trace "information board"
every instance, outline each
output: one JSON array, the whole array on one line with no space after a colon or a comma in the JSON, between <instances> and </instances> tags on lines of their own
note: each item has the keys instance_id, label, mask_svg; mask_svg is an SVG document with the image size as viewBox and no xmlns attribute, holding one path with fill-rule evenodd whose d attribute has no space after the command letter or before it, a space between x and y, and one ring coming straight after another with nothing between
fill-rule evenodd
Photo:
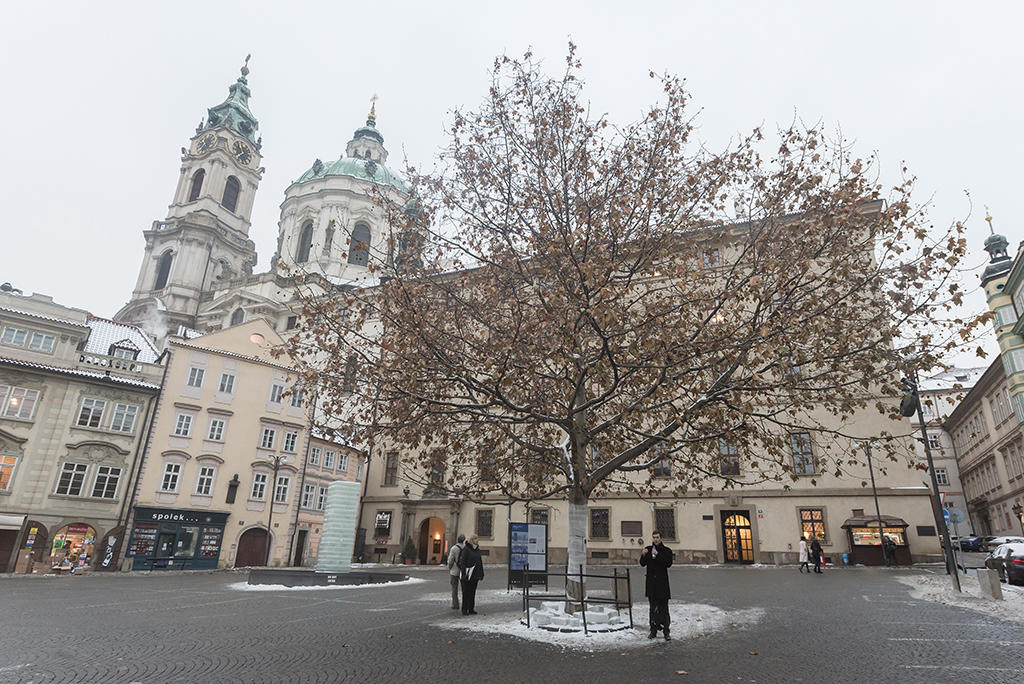
<instances>
[{"instance_id":1,"label":"information board","mask_svg":"<svg viewBox=\"0 0 1024 684\"><path fill-rule=\"evenodd\" d=\"M548 559L547 536L547 524L538 524L509 522L509 586L522 586L524 571L529 568L529 581L530 585L539 584L547 585L547 563Z\"/></svg>"}]
</instances>

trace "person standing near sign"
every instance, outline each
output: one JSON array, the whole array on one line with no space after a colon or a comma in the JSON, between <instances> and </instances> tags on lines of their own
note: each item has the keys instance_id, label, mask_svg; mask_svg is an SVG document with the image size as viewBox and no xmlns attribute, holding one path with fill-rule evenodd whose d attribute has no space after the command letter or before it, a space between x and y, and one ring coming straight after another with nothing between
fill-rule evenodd
<instances>
[{"instance_id":1,"label":"person standing near sign","mask_svg":"<svg viewBox=\"0 0 1024 684\"><path fill-rule=\"evenodd\" d=\"M460 571L458 564L459 558L465 544L465 535L461 534L457 538L457 543L451 547L448 557L447 564L449 570L452 594L452 609L460 609L459 597Z\"/></svg>"},{"instance_id":2,"label":"person standing near sign","mask_svg":"<svg viewBox=\"0 0 1024 684\"><path fill-rule=\"evenodd\" d=\"M668 573L668 568L673 564L673 552L662 543L660 531L656 530L652 534L652 545L645 548L640 558L640 565L647 568L645 592L650 604L650 628L649 639L656 638L658 630L662 630L666 641L670 641L670 618L668 602L671 597Z\"/></svg>"},{"instance_id":3,"label":"person standing near sign","mask_svg":"<svg viewBox=\"0 0 1024 684\"><path fill-rule=\"evenodd\" d=\"M478 583L484 576L482 557L479 550L478 536L474 534L468 540L459 557L458 565L461 572L462 599L462 615L475 615L475 596Z\"/></svg>"}]
</instances>

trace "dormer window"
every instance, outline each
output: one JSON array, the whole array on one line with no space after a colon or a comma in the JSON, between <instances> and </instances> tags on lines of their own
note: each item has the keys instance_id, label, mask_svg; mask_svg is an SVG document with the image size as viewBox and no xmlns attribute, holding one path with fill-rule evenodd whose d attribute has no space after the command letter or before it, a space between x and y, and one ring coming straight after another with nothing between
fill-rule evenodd
<instances>
[{"instance_id":1,"label":"dormer window","mask_svg":"<svg viewBox=\"0 0 1024 684\"><path fill-rule=\"evenodd\" d=\"M190 202L198 200L200 195L205 176L205 171L202 169L198 169L195 173L192 178L188 201Z\"/></svg>"},{"instance_id":2,"label":"dormer window","mask_svg":"<svg viewBox=\"0 0 1024 684\"><path fill-rule=\"evenodd\" d=\"M223 207L232 212L236 210L238 199L240 192L240 184L237 178L233 176L229 176L226 183L221 203Z\"/></svg>"},{"instance_id":3,"label":"dormer window","mask_svg":"<svg viewBox=\"0 0 1024 684\"><path fill-rule=\"evenodd\" d=\"M110 347L109 351L109 355L115 358L129 360L136 360L139 351L124 347L115 345Z\"/></svg>"}]
</instances>

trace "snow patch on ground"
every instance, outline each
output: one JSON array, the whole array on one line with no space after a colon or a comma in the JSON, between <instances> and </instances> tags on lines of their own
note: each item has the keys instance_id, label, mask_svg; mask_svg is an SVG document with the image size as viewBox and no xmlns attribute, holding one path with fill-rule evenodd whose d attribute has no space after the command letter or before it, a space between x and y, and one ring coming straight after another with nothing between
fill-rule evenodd
<instances>
[{"instance_id":1,"label":"snow patch on ground","mask_svg":"<svg viewBox=\"0 0 1024 684\"><path fill-rule=\"evenodd\" d=\"M988 616L1024 623L1024 588L1002 583L1003 601L998 601L982 597L976 573L972 571L967 575L960 574L962 593L958 594L953 588L950 576L943 574L897 577L898 581L910 587L910 595L914 598L972 610L983 613Z\"/></svg>"},{"instance_id":2,"label":"snow patch on ground","mask_svg":"<svg viewBox=\"0 0 1024 684\"><path fill-rule=\"evenodd\" d=\"M651 640L647 638L647 619L649 607L647 603L636 603L633 607L634 630L590 634L553 632L535 627L529 628L521 623L522 615L520 611L490 615L464 616L438 622L431 625L443 629L462 630L478 634L488 634L513 637L556 645L565 650L591 651L621 649L632 649L665 644L662 639ZM727 611L710 605L670 601L671 633L673 640L701 639L725 631L745 629L759 622L766 612L758 608ZM478 599L478 609L485 609Z\"/></svg>"},{"instance_id":3,"label":"snow patch on ground","mask_svg":"<svg viewBox=\"0 0 1024 684\"><path fill-rule=\"evenodd\" d=\"M341 590L353 589L382 588L423 583L428 580L417 578L410 578L405 580L385 583L359 584L343 584L323 586L302 586L290 587L283 585L251 585L246 582L238 582L227 585L227 589L241 591L263 591L268 592L291 591Z\"/></svg>"}]
</instances>

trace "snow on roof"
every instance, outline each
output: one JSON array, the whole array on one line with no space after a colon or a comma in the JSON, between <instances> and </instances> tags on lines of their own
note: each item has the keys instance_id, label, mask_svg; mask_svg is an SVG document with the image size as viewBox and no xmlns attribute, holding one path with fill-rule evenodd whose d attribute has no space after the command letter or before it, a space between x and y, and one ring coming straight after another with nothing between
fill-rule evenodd
<instances>
[{"instance_id":1,"label":"snow on roof","mask_svg":"<svg viewBox=\"0 0 1024 684\"><path fill-rule=\"evenodd\" d=\"M84 345L83 352L104 355L109 355L111 346L118 346L138 351L137 360L144 363L155 363L159 353L146 334L137 326L89 315L87 323L92 330Z\"/></svg>"},{"instance_id":2,"label":"snow on roof","mask_svg":"<svg viewBox=\"0 0 1024 684\"><path fill-rule=\"evenodd\" d=\"M0 311L4 311L42 320L80 327L84 327L83 323L79 321L74 321L69 319L56 317L35 313L13 308L0 306Z\"/></svg>"},{"instance_id":3,"label":"snow on roof","mask_svg":"<svg viewBox=\"0 0 1024 684\"><path fill-rule=\"evenodd\" d=\"M186 340L190 340L207 334L183 325L179 325L177 331L176 335Z\"/></svg>"},{"instance_id":4,"label":"snow on roof","mask_svg":"<svg viewBox=\"0 0 1024 684\"><path fill-rule=\"evenodd\" d=\"M155 384L106 373L94 372L26 361L0 356L0 363L10 364L33 369L44 370L94 379L108 381L150 389L160 390L160 385Z\"/></svg>"},{"instance_id":5,"label":"snow on roof","mask_svg":"<svg viewBox=\"0 0 1024 684\"><path fill-rule=\"evenodd\" d=\"M945 371L920 380L920 390L925 391L945 391L957 389L970 389L981 379L988 367L959 368L954 366Z\"/></svg>"}]
</instances>

